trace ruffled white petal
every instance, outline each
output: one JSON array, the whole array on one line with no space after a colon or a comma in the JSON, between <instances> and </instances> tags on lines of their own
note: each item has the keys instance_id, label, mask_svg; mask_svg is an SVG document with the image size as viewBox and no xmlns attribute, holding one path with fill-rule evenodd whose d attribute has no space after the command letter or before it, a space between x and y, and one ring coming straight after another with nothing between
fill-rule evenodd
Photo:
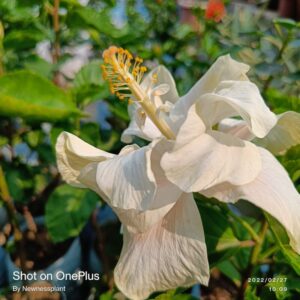
<instances>
[{"instance_id":1,"label":"ruffled white petal","mask_svg":"<svg viewBox=\"0 0 300 300\"><path fill-rule=\"evenodd\" d=\"M223 81L213 93L208 93L201 96L197 102L198 113L208 128L210 128L222 120L222 119L234 116L240 116L245 120L251 132L256 136L261 138L267 135L270 130L274 127L277 121L275 114L271 112L264 102L256 85L248 81Z\"/></svg>"},{"instance_id":2,"label":"ruffled white petal","mask_svg":"<svg viewBox=\"0 0 300 300\"><path fill-rule=\"evenodd\" d=\"M265 138L261 139L256 138L253 142L267 149L276 155L280 154L284 154L284 152L293 146L300 144L300 114L292 111L289 111L277 116L278 120L277 124L276 124Z\"/></svg>"},{"instance_id":3,"label":"ruffled white petal","mask_svg":"<svg viewBox=\"0 0 300 300\"><path fill-rule=\"evenodd\" d=\"M162 156L161 165L168 179L186 192L197 192L223 182L229 182L233 184L244 184L252 181L257 176L261 169L261 159L257 147L249 142L243 141L233 136L215 131L209 131L203 132L205 128L201 120L196 114L194 110L195 106L192 106L187 116L186 120L180 128L175 142L167 142L174 146Z\"/></svg>"},{"instance_id":4,"label":"ruffled white petal","mask_svg":"<svg viewBox=\"0 0 300 300\"><path fill-rule=\"evenodd\" d=\"M205 242L203 228L199 212L191 194L183 194L167 215L158 223L146 232L139 234L133 234L127 231L126 226L124 229L124 243L120 259L115 269L115 281L119 289L129 298L134 300L147 298L151 293L155 291L171 289L180 286L190 286L198 282L207 285L209 278L209 268Z\"/></svg>"},{"instance_id":5,"label":"ruffled white petal","mask_svg":"<svg viewBox=\"0 0 300 300\"><path fill-rule=\"evenodd\" d=\"M245 140L252 140L256 144L262 147L267 149L275 155L284 154L286 150L287 150L293 146L300 144L300 113L289 111L282 114L276 116L277 118L277 123L264 138L256 138L251 132L248 127L246 122L242 120L230 119L230 118L222 120L219 124L218 129L223 132L230 134Z\"/></svg>"},{"instance_id":6,"label":"ruffled white petal","mask_svg":"<svg viewBox=\"0 0 300 300\"><path fill-rule=\"evenodd\" d=\"M151 72L147 74L141 84L142 89L147 91L148 88L152 86L159 87L160 91L164 86L164 92L160 93L161 97L162 103L166 103L164 102L168 101L172 103L175 103L178 99L179 98L175 82L172 75L167 68L162 65L157 66L159 67L154 68ZM154 74L156 74L157 78L156 82L153 86L153 79L152 79ZM155 91L158 88L154 88Z\"/></svg>"},{"instance_id":7,"label":"ruffled white petal","mask_svg":"<svg viewBox=\"0 0 300 300\"><path fill-rule=\"evenodd\" d=\"M136 209L125 209L117 207L111 206L114 211L117 215L120 220L126 227L129 232L134 233L138 233L143 232L147 230L162 219L169 211L174 205L179 196L171 192L167 196L164 200L168 199L170 203L163 206L159 208L145 211L140 211ZM85 167L82 171L79 177L80 182L87 187L91 189L100 195L102 199L112 206L111 201L103 192L100 188L97 182L97 171L98 163L92 163ZM162 186L162 190L157 193L158 197L164 191ZM175 197L172 200L171 197ZM163 205L163 202L159 204Z\"/></svg>"},{"instance_id":8,"label":"ruffled white petal","mask_svg":"<svg viewBox=\"0 0 300 300\"><path fill-rule=\"evenodd\" d=\"M156 192L156 185L148 156L150 156L151 151L151 147L144 147L135 151L122 155L117 156L112 159L103 162L97 165L96 180L99 188L109 201L109 205L113 207L118 207L124 209L134 209L141 210L149 209L149 206L152 202L153 196Z\"/></svg>"},{"instance_id":9,"label":"ruffled white petal","mask_svg":"<svg viewBox=\"0 0 300 300\"><path fill-rule=\"evenodd\" d=\"M146 75L141 85L141 86L144 91L148 91L149 95L154 97L154 102L158 102L162 104L169 102L170 103L174 103L179 99L178 95L175 82L172 76L168 70L163 66L158 66L157 68L153 69L150 73ZM138 126L137 121L138 116L137 114L137 110L140 106L134 103L128 107L128 110L131 121L127 129L122 133L121 140L125 143L131 143L135 135L149 141L162 137L162 134L147 116L143 127ZM153 74L157 74L157 80L155 84L156 88L154 86L152 78ZM152 90L155 95L153 95Z\"/></svg>"},{"instance_id":10,"label":"ruffled white petal","mask_svg":"<svg viewBox=\"0 0 300 300\"><path fill-rule=\"evenodd\" d=\"M141 148L130 146L123 148L120 154L109 160L104 161L100 163L93 163L86 166L81 171L78 181L94 190L113 208L119 209L121 214L123 210L131 210L135 213L139 214L143 218L142 212L146 210L155 210L176 202L182 192L178 187L170 182L165 176L160 166L161 155L167 150L168 145L159 142L155 142L146 147Z\"/></svg>"},{"instance_id":11,"label":"ruffled white petal","mask_svg":"<svg viewBox=\"0 0 300 300\"><path fill-rule=\"evenodd\" d=\"M212 93L218 86L222 81L229 80L238 80L236 81L248 80L246 74L249 70L249 66L245 64L236 61L231 58L229 54L218 58L216 61L200 80L193 86L191 90L176 103L171 113L171 117L174 122L177 122L189 109L202 95L208 93Z\"/></svg>"},{"instance_id":12,"label":"ruffled white petal","mask_svg":"<svg viewBox=\"0 0 300 300\"><path fill-rule=\"evenodd\" d=\"M222 184L205 191L201 191L201 193L208 197L214 197L225 202L234 202L240 199L244 199L261 208L270 214L280 222L286 229L290 239L290 243L294 250L300 254L300 196L290 179L286 171L274 157L266 150L260 147L260 152L262 159L262 169L259 175L253 182L240 186L236 186L228 184Z\"/></svg>"},{"instance_id":13,"label":"ruffled white petal","mask_svg":"<svg viewBox=\"0 0 300 300\"><path fill-rule=\"evenodd\" d=\"M250 67L245 64L232 59L230 55L226 55L219 57L216 61L205 74L192 88L189 92L191 98L196 98L206 93L213 92L216 88L221 82L230 80L239 81L248 81L246 73L249 71Z\"/></svg>"},{"instance_id":14,"label":"ruffled white petal","mask_svg":"<svg viewBox=\"0 0 300 300\"><path fill-rule=\"evenodd\" d=\"M103 151L92 146L70 133L66 132L62 132L59 136L56 143L56 151L57 163L58 169L64 180L68 183L75 186L84 187L78 180L77 178L79 175L81 170L87 165L92 162L101 162L111 158L115 156L110 153Z\"/></svg>"},{"instance_id":15,"label":"ruffled white petal","mask_svg":"<svg viewBox=\"0 0 300 300\"><path fill-rule=\"evenodd\" d=\"M218 125L218 130L224 133L229 134L230 134L241 139L250 141L255 137L251 132L248 127L246 122L243 120L239 120L230 118L226 118L221 121Z\"/></svg>"}]
</instances>

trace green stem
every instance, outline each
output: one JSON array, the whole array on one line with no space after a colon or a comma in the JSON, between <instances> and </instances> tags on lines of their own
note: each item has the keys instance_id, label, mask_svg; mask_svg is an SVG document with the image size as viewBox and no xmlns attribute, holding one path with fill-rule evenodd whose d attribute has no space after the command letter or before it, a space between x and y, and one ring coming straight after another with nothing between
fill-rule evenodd
<instances>
[{"instance_id":1,"label":"green stem","mask_svg":"<svg viewBox=\"0 0 300 300\"><path fill-rule=\"evenodd\" d=\"M241 218L235 215L234 213L230 212L230 216L241 224L248 232L251 236L255 242L259 243L260 242L260 238L253 228L252 228L250 224Z\"/></svg>"},{"instance_id":2,"label":"green stem","mask_svg":"<svg viewBox=\"0 0 300 300\"><path fill-rule=\"evenodd\" d=\"M266 220L265 219L261 228L261 233L260 231L259 237L260 241L256 243L255 247L253 249L250 260L250 264L253 266L255 265L258 259L258 256L261 250L262 245L268 228L268 224Z\"/></svg>"},{"instance_id":3,"label":"green stem","mask_svg":"<svg viewBox=\"0 0 300 300\"><path fill-rule=\"evenodd\" d=\"M264 252L260 255L260 257L262 260L269 257L278 250L278 247L279 246L275 245L269 248Z\"/></svg>"},{"instance_id":4,"label":"green stem","mask_svg":"<svg viewBox=\"0 0 300 300\"><path fill-rule=\"evenodd\" d=\"M258 262L259 253L260 253L267 231L268 227L268 224L266 220L264 220L259 234L259 241L257 241L253 249L250 257L250 261L248 267L245 272L243 278L241 286L239 292L239 299L244 299L244 295L248 285L248 278L250 277L255 266Z\"/></svg>"}]
</instances>

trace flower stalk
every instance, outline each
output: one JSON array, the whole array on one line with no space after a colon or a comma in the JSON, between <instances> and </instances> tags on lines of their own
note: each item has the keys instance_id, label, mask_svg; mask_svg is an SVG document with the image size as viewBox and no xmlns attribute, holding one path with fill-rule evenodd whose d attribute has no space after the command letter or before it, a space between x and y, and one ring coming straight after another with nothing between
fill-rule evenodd
<instances>
[{"instance_id":1,"label":"flower stalk","mask_svg":"<svg viewBox=\"0 0 300 300\"><path fill-rule=\"evenodd\" d=\"M248 279L251 275L254 267L258 264L259 260L259 256L268 228L268 224L266 220L264 220L262 224L261 229L259 235L259 239L256 243L252 250L248 267L245 272L241 286L239 292L240 299L244 299L244 295L247 287L248 285Z\"/></svg>"},{"instance_id":2,"label":"flower stalk","mask_svg":"<svg viewBox=\"0 0 300 300\"><path fill-rule=\"evenodd\" d=\"M53 15L52 13L53 23L53 28L55 36L55 38L53 46L53 62L56 63L57 63L60 56L60 50L59 35L60 31L59 12L60 0L54 0Z\"/></svg>"}]
</instances>

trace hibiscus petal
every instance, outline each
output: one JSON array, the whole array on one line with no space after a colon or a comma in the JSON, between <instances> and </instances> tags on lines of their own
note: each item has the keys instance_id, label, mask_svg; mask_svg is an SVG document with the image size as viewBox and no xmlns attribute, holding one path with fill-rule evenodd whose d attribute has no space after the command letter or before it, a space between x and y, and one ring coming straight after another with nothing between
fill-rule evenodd
<instances>
[{"instance_id":1,"label":"hibiscus petal","mask_svg":"<svg viewBox=\"0 0 300 300\"><path fill-rule=\"evenodd\" d=\"M254 135L258 137L265 137L277 121L275 114L271 112L264 102L256 85L248 81L223 81L218 87L215 92L206 94L200 97L197 103L198 113L208 128L210 128L225 118L233 116L241 116L246 122L249 128Z\"/></svg>"},{"instance_id":2,"label":"hibiscus petal","mask_svg":"<svg viewBox=\"0 0 300 300\"><path fill-rule=\"evenodd\" d=\"M113 207L118 207L124 209L132 209L143 210L148 209L149 204L152 203L153 196L156 191L156 187L155 180L152 173L148 157L151 151L151 147L144 147L132 152L122 155L117 156L111 159L98 164L96 177L97 183L99 188L109 201L109 205Z\"/></svg>"},{"instance_id":3,"label":"hibiscus petal","mask_svg":"<svg viewBox=\"0 0 300 300\"><path fill-rule=\"evenodd\" d=\"M169 92L170 88L170 86L168 84L164 83L159 85L154 88L153 89L151 93L152 95L156 96L160 96L164 95Z\"/></svg>"},{"instance_id":4,"label":"hibiscus petal","mask_svg":"<svg viewBox=\"0 0 300 300\"><path fill-rule=\"evenodd\" d=\"M218 130L225 133L230 134L241 139L250 141L255 137L251 132L248 127L246 122L242 120L239 120L230 118L226 118L221 121L218 125Z\"/></svg>"},{"instance_id":5,"label":"hibiscus petal","mask_svg":"<svg viewBox=\"0 0 300 300\"><path fill-rule=\"evenodd\" d=\"M300 144L300 114L292 111L288 111L278 116L278 120L277 124L276 124L265 138L261 139L256 138L253 142L267 149L276 155L282 154L291 147Z\"/></svg>"},{"instance_id":6,"label":"hibiscus petal","mask_svg":"<svg viewBox=\"0 0 300 300\"><path fill-rule=\"evenodd\" d=\"M257 147L249 142L243 141L233 136L215 131L208 131L204 133L204 126L200 118L195 117L194 106L192 106L185 121L179 131L175 142L167 142L173 144L173 148L165 153L162 157L161 166L165 173L167 178L186 192L197 192L223 182L229 182L233 184L244 184L252 181L259 174L261 167L261 159Z\"/></svg>"},{"instance_id":7,"label":"hibiscus petal","mask_svg":"<svg viewBox=\"0 0 300 300\"><path fill-rule=\"evenodd\" d=\"M167 68L162 65L157 66L159 67L154 68L151 72L147 74L141 84L141 87L145 90L147 90L149 86L153 85L153 75L156 74L157 78L155 85L158 88L154 88L154 90L160 89L164 88L164 92L159 94L161 94L161 98L163 103L167 101L172 102L170 103L175 103L178 99L179 98L175 82L172 75ZM165 88L168 86L168 89Z\"/></svg>"},{"instance_id":8,"label":"hibiscus petal","mask_svg":"<svg viewBox=\"0 0 300 300\"><path fill-rule=\"evenodd\" d=\"M146 210L154 210L166 206L177 201L182 192L178 187L170 182L165 176L160 166L160 160L162 155L165 151L165 144L156 142L149 145L148 147L138 148L130 146L123 148L120 154L109 160L104 161L98 164L91 164L82 170L78 180L98 193L111 207L123 210L134 210L140 214Z\"/></svg>"},{"instance_id":9,"label":"hibiscus petal","mask_svg":"<svg viewBox=\"0 0 300 300\"><path fill-rule=\"evenodd\" d=\"M76 186L83 187L83 185L79 182L77 178L79 175L81 170L87 165L92 162L100 162L110 158L114 157L114 155L110 153L103 151L92 146L70 133L66 132L62 132L59 136L56 143L56 149L57 165L60 173L65 181L70 184Z\"/></svg>"},{"instance_id":10,"label":"hibiscus petal","mask_svg":"<svg viewBox=\"0 0 300 300\"><path fill-rule=\"evenodd\" d=\"M275 155L284 154L286 150L287 150L293 146L300 144L300 114L292 111L289 111L276 116L278 120L276 124L264 138L256 138L250 131L245 121L238 120L229 118L222 120L219 124L218 129L224 133L228 133L245 140L252 140L256 144L262 147L267 149Z\"/></svg>"},{"instance_id":11,"label":"hibiscus petal","mask_svg":"<svg viewBox=\"0 0 300 300\"><path fill-rule=\"evenodd\" d=\"M172 76L168 70L163 66L158 66L149 73L145 77L141 85L143 90L151 92L153 84L153 74L157 74L157 79L156 86L163 88L165 93L160 93L160 96L154 96L160 98L160 102L163 103L167 102L173 103L177 101L179 97L177 92L176 85ZM140 107L138 103L134 103L128 107L128 110L131 121L127 129L122 133L121 140L125 143L131 143L135 135L149 141L153 140L162 136L161 132L157 128L147 116L143 128L139 127L136 121L136 110ZM166 86L169 86L167 91Z\"/></svg>"},{"instance_id":12,"label":"hibiscus petal","mask_svg":"<svg viewBox=\"0 0 300 300\"><path fill-rule=\"evenodd\" d=\"M128 111L131 120L128 127L124 130L121 137L121 141L125 143L131 143L133 140L134 136L136 136L146 140L149 141L153 140L162 136L162 134L148 117L146 117L143 128L139 127L138 124L137 120L138 116L137 113L138 107L139 109L138 104L133 103L132 105L129 105Z\"/></svg>"},{"instance_id":13,"label":"hibiscus petal","mask_svg":"<svg viewBox=\"0 0 300 300\"><path fill-rule=\"evenodd\" d=\"M245 64L236 61L231 58L229 54L218 58L216 61L200 80L199 80L185 96L181 97L179 101L177 101L172 112L171 116L174 122L175 122L183 115L187 112L190 107L198 100L200 96L204 94L213 92L222 81L229 80L248 80L246 74L249 70L249 66Z\"/></svg>"},{"instance_id":14,"label":"hibiscus petal","mask_svg":"<svg viewBox=\"0 0 300 300\"><path fill-rule=\"evenodd\" d=\"M125 295L131 299L146 299L153 291L165 290L175 288L179 286L190 286L198 282L208 285L209 276L209 267L202 223L201 218L196 205L191 194L183 194L182 196L168 214L158 223L146 232L139 234L133 234L129 232L124 227L124 242L121 256L115 270L115 281L118 287Z\"/></svg>"},{"instance_id":15,"label":"hibiscus petal","mask_svg":"<svg viewBox=\"0 0 300 300\"><path fill-rule=\"evenodd\" d=\"M91 163L83 169L78 179L81 183L88 187L100 195L102 199L108 203L112 208L117 215L121 222L126 226L128 231L132 233L138 233L143 232L147 230L162 219L174 205L179 196L175 196L173 201L171 201L171 204L165 205L157 209L147 210L146 212L133 209L123 209L119 207L113 207L110 199L103 192L100 188L97 182L97 173L98 163ZM168 196L169 198L175 195L171 193ZM156 193L159 195L162 193Z\"/></svg>"},{"instance_id":16,"label":"hibiscus petal","mask_svg":"<svg viewBox=\"0 0 300 300\"><path fill-rule=\"evenodd\" d=\"M207 93L214 91L217 86L223 81L232 80L238 80L236 81L244 80L248 80L246 74L250 68L248 65L244 64L232 59L230 55L226 55L219 57L206 73L192 88L189 92L189 94L194 94L195 97L191 98L196 98L197 94L199 97L199 92L201 92L201 95Z\"/></svg>"},{"instance_id":17,"label":"hibiscus petal","mask_svg":"<svg viewBox=\"0 0 300 300\"><path fill-rule=\"evenodd\" d=\"M240 186L236 186L228 184L222 184L201 192L203 194L208 197L214 197L225 202L235 202L239 199L244 199L261 208L277 219L286 229L290 239L290 243L294 250L300 254L300 196L293 184L284 168L280 164L267 150L260 148L260 152L262 159L262 169L259 175L253 182Z\"/></svg>"}]
</instances>

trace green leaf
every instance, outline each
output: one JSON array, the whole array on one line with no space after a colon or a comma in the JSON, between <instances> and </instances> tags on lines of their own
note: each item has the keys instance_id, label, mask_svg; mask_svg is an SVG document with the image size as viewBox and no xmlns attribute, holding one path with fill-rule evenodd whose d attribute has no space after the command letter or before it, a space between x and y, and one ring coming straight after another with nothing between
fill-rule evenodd
<instances>
[{"instance_id":1,"label":"green leaf","mask_svg":"<svg viewBox=\"0 0 300 300\"><path fill-rule=\"evenodd\" d=\"M277 24L289 30L293 29L293 28L297 27L297 22L291 19L281 18L277 18L273 21L275 25L276 24Z\"/></svg>"},{"instance_id":2,"label":"green leaf","mask_svg":"<svg viewBox=\"0 0 300 300\"><path fill-rule=\"evenodd\" d=\"M218 264L217 267L220 271L233 281L235 284L239 285L239 284L241 281L241 275L240 273L234 265L228 259L227 261L223 261Z\"/></svg>"},{"instance_id":3,"label":"green leaf","mask_svg":"<svg viewBox=\"0 0 300 300\"><path fill-rule=\"evenodd\" d=\"M25 136L25 140L28 144L30 147L34 148L38 146L38 144L42 142L43 135L41 131L39 130L35 130L28 132Z\"/></svg>"},{"instance_id":4,"label":"green leaf","mask_svg":"<svg viewBox=\"0 0 300 300\"><path fill-rule=\"evenodd\" d=\"M276 296L277 297L275 298L279 300L290 299L291 295L289 292L290 290L287 286L287 279L286 275L278 275L273 278L272 282L268 282L267 287L272 288L269 290L271 293L274 292Z\"/></svg>"},{"instance_id":5,"label":"green leaf","mask_svg":"<svg viewBox=\"0 0 300 300\"><path fill-rule=\"evenodd\" d=\"M250 300L260 300L260 298L256 296L256 288L254 288L250 285L248 285L245 292L244 297L245 299Z\"/></svg>"},{"instance_id":6,"label":"green leaf","mask_svg":"<svg viewBox=\"0 0 300 300\"><path fill-rule=\"evenodd\" d=\"M188 35L192 33L193 31L192 27L189 25L185 24L181 24L175 27L173 33L172 31L172 35L175 39L182 40L186 39Z\"/></svg>"},{"instance_id":7,"label":"green leaf","mask_svg":"<svg viewBox=\"0 0 300 300\"><path fill-rule=\"evenodd\" d=\"M44 34L38 30L33 28L29 29L28 28L25 30L14 30L5 35L4 42L4 47L7 49L12 48L10 49L19 50L26 50L32 48L34 48L38 42L42 41L44 38Z\"/></svg>"},{"instance_id":8,"label":"green leaf","mask_svg":"<svg viewBox=\"0 0 300 300\"><path fill-rule=\"evenodd\" d=\"M109 15L109 13L107 10L103 10L99 12L89 7L82 7L79 9L74 10L74 13L80 17L87 25L91 26L96 29L101 33L103 33L111 37L115 38L119 38L123 36L128 34L128 27L124 26L122 29L118 29L112 25Z\"/></svg>"},{"instance_id":9,"label":"green leaf","mask_svg":"<svg viewBox=\"0 0 300 300\"><path fill-rule=\"evenodd\" d=\"M235 237L233 232L227 217L226 219L226 214L221 212L218 208L210 206L206 206L198 202L198 205L202 219L205 233L205 237L207 244L208 248L212 251L220 251L229 247L238 245L240 241Z\"/></svg>"},{"instance_id":10,"label":"green leaf","mask_svg":"<svg viewBox=\"0 0 300 300\"><path fill-rule=\"evenodd\" d=\"M50 79L54 70L54 65L41 58L37 56L32 56L29 58L27 58L24 64L25 69L27 69L33 72L49 79Z\"/></svg>"},{"instance_id":11,"label":"green leaf","mask_svg":"<svg viewBox=\"0 0 300 300\"><path fill-rule=\"evenodd\" d=\"M102 78L102 74L100 66L104 63L103 62L102 60L96 60L92 61L88 64L82 67L76 75L74 79L74 85L76 88L80 88L92 85L96 85L97 86L102 84L105 82Z\"/></svg>"},{"instance_id":12,"label":"green leaf","mask_svg":"<svg viewBox=\"0 0 300 300\"><path fill-rule=\"evenodd\" d=\"M89 122L90 123L86 123L82 124L80 132L80 137L88 143L96 147L97 147L101 138L100 135L100 130L99 125L95 123Z\"/></svg>"},{"instance_id":13,"label":"green leaf","mask_svg":"<svg viewBox=\"0 0 300 300\"><path fill-rule=\"evenodd\" d=\"M186 294L176 294L177 292L177 290L171 290L167 292L159 295L156 297L151 299L162 300L196 300L196 298L190 295Z\"/></svg>"},{"instance_id":14,"label":"green leaf","mask_svg":"<svg viewBox=\"0 0 300 300\"><path fill-rule=\"evenodd\" d=\"M281 64L275 63L269 63L263 62L259 64L258 63L255 67L256 71L259 75L265 76L276 75L280 74L281 71L282 73L283 67Z\"/></svg>"},{"instance_id":15,"label":"green leaf","mask_svg":"<svg viewBox=\"0 0 300 300\"><path fill-rule=\"evenodd\" d=\"M291 110L298 112L300 112L300 100L298 97L290 95L285 94L275 89L268 89L265 96L268 103L271 107L274 112L277 113L281 113L286 111Z\"/></svg>"},{"instance_id":16,"label":"green leaf","mask_svg":"<svg viewBox=\"0 0 300 300\"><path fill-rule=\"evenodd\" d=\"M287 234L285 230L281 224L274 218L268 214L266 212L265 215L272 231L274 235L276 243L277 243L284 257L286 262L291 266L298 275L300 275L300 255L299 255L293 250L289 244L289 239Z\"/></svg>"},{"instance_id":17,"label":"green leaf","mask_svg":"<svg viewBox=\"0 0 300 300\"><path fill-rule=\"evenodd\" d=\"M99 300L113 300L115 299L113 294L112 291L109 291L100 295Z\"/></svg>"},{"instance_id":18,"label":"green leaf","mask_svg":"<svg viewBox=\"0 0 300 300\"><path fill-rule=\"evenodd\" d=\"M119 101L115 98L114 101L112 101L108 102L109 108L112 113L113 114L118 118L126 122L129 122L130 120L128 113L127 107L127 103Z\"/></svg>"},{"instance_id":19,"label":"green leaf","mask_svg":"<svg viewBox=\"0 0 300 300\"><path fill-rule=\"evenodd\" d=\"M83 102L83 100L85 105L86 104L96 100L105 99L110 95L107 82L103 80L102 76L101 67L102 61L98 60L95 60L84 66L76 75L74 79L74 90L76 94L78 102Z\"/></svg>"},{"instance_id":20,"label":"green leaf","mask_svg":"<svg viewBox=\"0 0 300 300\"><path fill-rule=\"evenodd\" d=\"M76 188L66 185L61 185L51 195L46 205L46 225L50 235L54 242L59 242L78 235L82 229L94 209L99 198L95 193L89 190Z\"/></svg>"},{"instance_id":21,"label":"green leaf","mask_svg":"<svg viewBox=\"0 0 300 300\"><path fill-rule=\"evenodd\" d=\"M7 144L8 142L8 138L3 136L0 136L0 147L1 147Z\"/></svg>"},{"instance_id":22,"label":"green leaf","mask_svg":"<svg viewBox=\"0 0 300 300\"><path fill-rule=\"evenodd\" d=\"M14 201L19 203L27 201L26 197L25 196L27 192L31 190L33 183L32 179L28 176L28 172L23 168L13 169L11 168L6 171L6 177L10 193Z\"/></svg>"},{"instance_id":23,"label":"green leaf","mask_svg":"<svg viewBox=\"0 0 300 300\"><path fill-rule=\"evenodd\" d=\"M80 115L80 111L76 109L74 104L65 92L58 88L53 83L42 77L28 71L18 71L0 77L0 116L21 117L25 119L36 121L55 121L64 119L68 117Z\"/></svg>"},{"instance_id":24,"label":"green leaf","mask_svg":"<svg viewBox=\"0 0 300 300\"><path fill-rule=\"evenodd\" d=\"M211 266L229 258L239 251L241 243L235 236L233 230L229 221L229 217L226 213L226 211L221 211L219 207L209 205L200 199L197 203L201 216L203 224L208 252L210 257Z\"/></svg>"}]
</instances>

